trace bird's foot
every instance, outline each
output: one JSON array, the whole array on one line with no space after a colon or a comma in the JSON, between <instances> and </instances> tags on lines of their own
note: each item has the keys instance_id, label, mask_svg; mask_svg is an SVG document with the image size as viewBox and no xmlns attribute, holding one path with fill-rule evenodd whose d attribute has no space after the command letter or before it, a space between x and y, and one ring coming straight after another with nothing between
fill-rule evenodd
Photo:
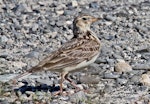
<instances>
[{"instance_id":1,"label":"bird's foot","mask_svg":"<svg viewBox=\"0 0 150 104\"><path fill-rule=\"evenodd\" d=\"M90 93L91 92L87 89L82 89L78 87L76 87L75 92L77 92L82 91L86 93Z\"/></svg>"},{"instance_id":2,"label":"bird's foot","mask_svg":"<svg viewBox=\"0 0 150 104\"><path fill-rule=\"evenodd\" d=\"M69 94L69 93L65 91L57 91L52 94L55 96L59 95L66 96Z\"/></svg>"}]
</instances>

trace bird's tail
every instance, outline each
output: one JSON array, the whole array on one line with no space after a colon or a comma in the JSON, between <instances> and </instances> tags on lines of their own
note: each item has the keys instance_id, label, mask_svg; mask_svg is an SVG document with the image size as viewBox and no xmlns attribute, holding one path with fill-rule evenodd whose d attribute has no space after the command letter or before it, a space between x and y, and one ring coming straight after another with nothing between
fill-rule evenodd
<instances>
[{"instance_id":1,"label":"bird's tail","mask_svg":"<svg viewBox=\"0 0 150 104\"><path fill-rule=\"evenodd\" d=\"M42 68L40 67L35 67L37 66L33 67L26 72L23 73L17 76L16 76L12 79L10 80L15 81L19 79L24 79L22 78L26 77L30 75L34 72L38 71Z\"/></svg>"},{"instance_id":2,"label":"bird's tail","mask_svg":"<svg viewBox=\"0 0 150 104\"><path fill-rule=\"evenodd\" d=\"M25 72L19 75L14 77L12 80L17 80L21 78L21 79L25 77L30 75L31 74L33 73Z\"/></svg>"}]
</instances>

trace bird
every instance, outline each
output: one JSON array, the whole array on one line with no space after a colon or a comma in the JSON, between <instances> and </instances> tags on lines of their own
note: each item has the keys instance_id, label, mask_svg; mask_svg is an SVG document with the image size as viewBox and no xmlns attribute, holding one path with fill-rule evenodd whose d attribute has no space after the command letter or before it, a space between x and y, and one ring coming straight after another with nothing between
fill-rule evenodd
<instances>
[{"instance_id":1,"label":"bird","mask_svg":"<svg viewBox=\"0 0 150 104\"><path fill-rule=\"evenodd\" d=\"M29 75L35 72L44 71L60 72L61 76L60 85L60 89L59 93L62 94L63 92L63 82L64 80L68 80L72 86L76 87L77 89L77 85L69 78L68 77L68 73L76 71L81 70L91 64L95 62L95 61L99 56L101 47L101 43L99 39L95 33L91 30L91 26L93 23L98 21L102 19L103 18L97 18L91 15L87 14L81 14L74 18L73 23L73 38L69 41L63 44L60 48L55 51L51 52L47 57L42 60L35 66L23 73L19 75L12 79L14 81L15 81L24 76Z\"/></svg>"}]
</instances>

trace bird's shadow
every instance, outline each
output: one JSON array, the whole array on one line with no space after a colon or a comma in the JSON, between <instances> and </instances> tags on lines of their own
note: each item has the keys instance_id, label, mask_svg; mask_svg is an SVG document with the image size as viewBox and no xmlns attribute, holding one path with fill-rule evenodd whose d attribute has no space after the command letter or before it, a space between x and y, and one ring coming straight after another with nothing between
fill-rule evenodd
<instances>
[{"instance_id":1,"label":"bird's shadow","mask_svg":"<svg viewBox=\"0 0 150 104\"><path fill-rule=\"evenodd\" d=\"M45 84L41 84L37 86L29 86L28 83L24 83L26 84L22 86L13 90L16 92L20 91L23 95L26 91L33 91L31 92L42 91L47 92L48 91L53 92L61 90L60 89L60 87L58 86L52 85L52 86Z\"/></svg>"}]
</instances>

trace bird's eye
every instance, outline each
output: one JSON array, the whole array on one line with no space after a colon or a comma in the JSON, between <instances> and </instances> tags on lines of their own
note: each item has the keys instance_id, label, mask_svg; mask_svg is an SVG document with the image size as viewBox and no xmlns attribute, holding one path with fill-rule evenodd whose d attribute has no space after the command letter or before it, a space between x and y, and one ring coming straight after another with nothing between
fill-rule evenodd
<instances>
[{"instance_id":1,"label":"bird's eye","mask_svg":"<svg viewBox=\"0 0 150 104\"><path fill-rule=\"evenodd\" d=\"M83 20L87 20L87 18L82 18Z\"/></svg>"}]
</instances>

